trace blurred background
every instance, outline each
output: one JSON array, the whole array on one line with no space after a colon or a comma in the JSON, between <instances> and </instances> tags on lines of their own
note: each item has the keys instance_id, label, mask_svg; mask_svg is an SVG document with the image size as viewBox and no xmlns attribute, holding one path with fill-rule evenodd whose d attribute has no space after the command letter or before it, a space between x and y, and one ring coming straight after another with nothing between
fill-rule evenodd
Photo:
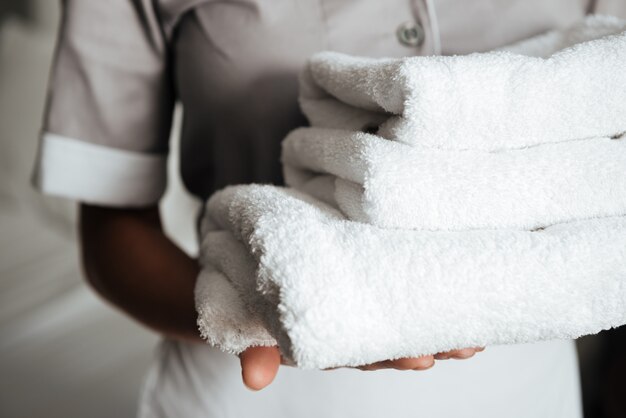
<instances>
[{"instance_id":1,"label":"blurred background","mask_svg":"<svg viewBox=\"0 0 626 418\"><path fill-rule=\"evenodd\" d=\"M30 185L30 176L36 152L50 64L55 44L60 2L47 0L0 0L0 418L119 418L134 417L141 383L153 356L158 337L130 320L98 298L82 280L76 241L75 204L59 199L41 196ZM198 203L184 191L178 177L176 135L181 113L177 110L172 137L173 147L169 168L170 177L162 208L165 230L177 232L172 238L191 253L195 252L194 213Z\"/></svg>"},{"instance_id":2,"label":"blurred background","mask_svg":"<svg viewBox=\"0 0 626 418\"><path fill-rule=\"evenodd\" d=\"M30 186L30 174L36 151L49 67L54 46L59 13L59 2L47 0L1 0L0 5L0 418L35 417L62 418L89 417L134 417L140 385L151 359L158 338L98 299L82 280L75 236L75 204L38 195ZM614 330L578 340L585 414L586 418L626 418L626 329ZM176 127L175 123L168 188L163 206L166 230L175 231L174 239L189 252L194 252L193 213L198 203L183 191L177 174Z\"/></svg>"}]
</instances>

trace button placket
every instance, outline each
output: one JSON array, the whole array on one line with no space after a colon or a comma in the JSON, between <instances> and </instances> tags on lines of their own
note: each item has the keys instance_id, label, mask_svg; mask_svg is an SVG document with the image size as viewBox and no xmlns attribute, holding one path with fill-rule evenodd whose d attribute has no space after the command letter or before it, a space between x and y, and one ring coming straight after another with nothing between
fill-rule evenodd
<instances>
[{"instance_id":1,"label":"button placket","mask_svg":"<svg viewBox=\"0 0 626 418\"><path fill-rule=\"evenodd\" d=\"M430 54L437 55L441 54L441 49L438 25L435 9L434 0L408 0L413 15L414 21L402 23L396 30L396 37L401 45L412 48L419 48L419 54L422 55Z\"/></svg>"}]
</instances>

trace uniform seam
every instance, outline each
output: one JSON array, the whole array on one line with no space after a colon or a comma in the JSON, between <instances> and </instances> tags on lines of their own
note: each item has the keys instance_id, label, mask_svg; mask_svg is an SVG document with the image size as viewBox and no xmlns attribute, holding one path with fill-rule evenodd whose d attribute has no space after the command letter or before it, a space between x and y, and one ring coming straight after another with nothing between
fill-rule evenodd
<instances>
[{"instance_id":1,"label":"uniform seam","mask_svg":"<svg viewBox=\"0 0 626 418\"><path fill-rule=\"evenodd\" d=\"M323 22L325 29L324 38L325 48L330 50L331 48L332 50L330 43L330 26L328 20L328 14L326 9L324 5L324 0L318 0L318 3L320 12L320 16Z\"/></svg>"}]
</instances>

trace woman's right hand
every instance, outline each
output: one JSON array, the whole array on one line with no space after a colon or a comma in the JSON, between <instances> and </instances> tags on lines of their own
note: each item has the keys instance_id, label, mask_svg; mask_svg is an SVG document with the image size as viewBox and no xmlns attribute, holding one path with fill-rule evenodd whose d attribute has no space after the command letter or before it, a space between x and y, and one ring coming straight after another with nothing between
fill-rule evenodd
<instances>
[{"instance_id":1,"label":"woman's right hand","mask_svg":"<svg viewBox=\"0 0 626 418\"><path fill-rule=\"evenodd\" d=\"M240 358L242 373L242 378L245 385L252 390L260 390L271 384L277 374L282 361L278 347L251 347L240 354ZM384 369L409 370L426 370L434 366L436 360L442 360L451 358L458 359L466 359L471 357L477 352L483 351L484 348L465 348L467 349L454 350L447 352L413 358L404 358L393 360L388 360L375 363L368 365L357 367L358 369L369 371Z\"/></svg>"},{"instance_id":2,"label":"woman's right hand","mask_svg":"<svg viewBox=\"0 0 626 418\"><path fill-rule=\"evenodd\" d=\"M104 298L147 326L167 336L188 341L201 342L196 323L196 314L194 301L194 288L199 269L197 262L175 246L163 232L157 207L142 209L119 209L100 207L83 204L80 211L80 230L82 259L88 281ZM278 347L252 347L240 354L243 383L252 390L259 390L269 385L275 377L282 362ZM359 367L360 370L396 369L401 370L426 370L434 365L435 359L456 358L469 358L482 349L466 349L415 358L407 358L383 361Z\"/></svg>"}]
</instances>

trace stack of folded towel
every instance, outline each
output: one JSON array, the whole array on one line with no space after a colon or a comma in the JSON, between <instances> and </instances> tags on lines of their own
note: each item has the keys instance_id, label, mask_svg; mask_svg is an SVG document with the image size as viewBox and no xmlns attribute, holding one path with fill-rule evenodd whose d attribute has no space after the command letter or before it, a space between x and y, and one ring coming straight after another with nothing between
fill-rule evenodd
<instances>
[{"instance_id":1,"label":"stack of folded towel","mask_svg":"<svg viewBox=\"0 0 626 418\"><path fill-rule=\"evenodd\" d=\"M301 78L301 105L312 126L295 130L283 142L283 164L288 188L256 185L234 186L218 192L208 200L201 233L201 273L195 288L200 330L209 342L235 354L253 345L278 345L285 357L303 369L352 366L467 347L575 337L626 323L626 138L621 138L626 129L626 22L607 17L592 17L565 31L555 31L509 47L507 51L451 57L416 57L401 59L362 59L330 52L316 55L309 62Z\"/></svg>"}]
</instances>

